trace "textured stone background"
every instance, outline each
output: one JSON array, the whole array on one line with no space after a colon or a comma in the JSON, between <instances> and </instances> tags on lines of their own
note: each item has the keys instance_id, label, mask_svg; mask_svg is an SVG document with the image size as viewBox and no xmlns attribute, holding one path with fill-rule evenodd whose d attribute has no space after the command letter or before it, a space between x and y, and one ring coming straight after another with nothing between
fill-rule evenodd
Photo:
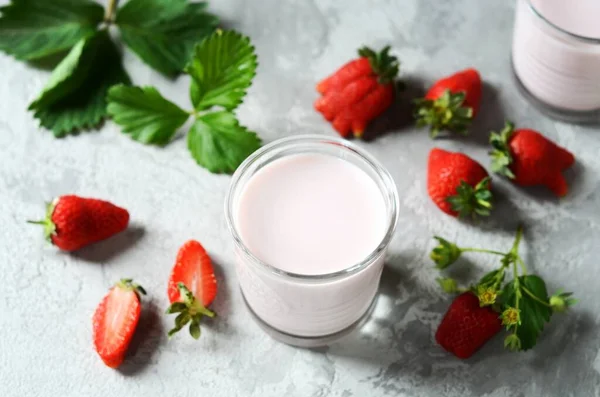
<instances>
[{"instance_id":1,"label":"textured stone background","mask_svg":"<svg viewBox=\"0 0 600 397\"><path fill-rule=\"evenodd\" d=\"M513 14L513 2L469 0L342 1L220 0L211 5L227 25L251 36L259 52L260 68L256 81L238 115L267 142L286 135L308 133L335 134L312 109L315 81L352 57L362 43L378 47L390 43L402 60L402 72L412 95L441 75L472 65L480 69L486 81L484 108L469 139L430 141L426 133L407 126L405 110L375 125L376 129L393 131L369 143L360 143L387 165L399 188L402 206L398 231L392 243L378 303L373 318L362 330L327 348L316 351L299 350L272 341L253 323L242 303L232 264L232 248L221 207L231 178L211 174L194 165L181 138L164 149L143 146L122 135L111 121L100 130L58 140L40 128L25 109L49 77L47 73L0 55L0 242L0 396L241 396L341 397L424 396L597 396L600 392L600 354L597 245L600 237L600 135L597 128L583 128L549 120L529 105L518 93L511 76L509 59ZM439 233L462 243L501 248L509 246L519 220L528 228L523 249L530 266L546 278L552 290L559 285L576 292L582 301L570 315L556 317L534 351L518 354L504 352L498 337L470 360L460 361L442 351L433 341L433 333L449 300L435 286L436 273L427 255L433 244L431 236ZM560 203L542 190L522 190L496 178L498 209L493 218L474 227L446 216L429 203L424 189L426 156L433 145L467 152L487 165L485 142L489 128L500 128L505 116L525 126L535 127L576 153L578 164L568 174L572 192ZM184 334L168 342L165 334L172 320L161 314L167 305L166 282L177 248L189 238L198 238L210 251L217 265L221 289L215 304L220 319L205 326L199 343ZM43 242L40 230L23 222L43 214L43 202L66 192L109 199L131 210L131 227L122 235L72 255L61 253ZM90 321L94 308L111 284L124 275L136 278L149 292L140 329L129 359L119 372L105 368L92 349ZM172 83L155 74L127 50L124 59L135 83L157 85L167 97L188 106L187 78ZM471 277L495 265L489 259L471 255Z\"/></svg>"}]
</instances>

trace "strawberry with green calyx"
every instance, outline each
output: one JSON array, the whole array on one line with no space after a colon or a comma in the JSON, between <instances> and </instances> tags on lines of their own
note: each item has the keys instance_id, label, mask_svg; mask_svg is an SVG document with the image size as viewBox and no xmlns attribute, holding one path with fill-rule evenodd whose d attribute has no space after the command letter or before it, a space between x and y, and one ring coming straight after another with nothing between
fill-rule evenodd
<instances>
[{"instance_id":1,"label":"strawberry with green calyx","mask_svg":"<svg viewBox=\"0 0 600 397\"><path fill-rule=\"evenodd\" d=\"M333 74L317 84L317 90L322 96L314 104L315 109L322 114L326 120L330 121L335 129L342 137L347 138L352 134L358 138L362 137L368 123L382 113L392 104L395 94L395 80L399 71L399 63L396 57L389 55L390 46L386 46L381 52L376 52L365 46L358 51L360 58L350 61L339 69Z\"/></svg>"},{"instance_id":2,"label":"strawberry with green calyx","mask_svg":"<svg viewBox=\"0 0 600 397\"><path fill-rule=\"evenodd\" d=\"M207 308L213 302L217 292L217 284L211 260L206 251L198 241L190 240L180 248L168 282L168 295L171 305L167 310L167 314L179 313L175 320L175 327L168 332L169 337L176 333L189 323L189 331L192 337L196 339L200 338L200 322L203 316L214 317L215 313Z\"/></svg>"},{"instance_id":3,"label":"strawberry with green calyx","mask_svg":"<svg viewBox=\"0 0 600 397\"><path fill-rule=\"evenodd\" d=\"M428 160L427 187L428 194L434 203L444 212L452 216L463 217L489 216L492 208L492 202L491 182L487 171L476 161L462 153L449 152L435 147L430 152Z\"/></svg>"},{"instance_id":4,"label":"strawberry with green calyx","mask_svg":"<svg viewBox=\"0 0 600 397\"><path fill-rule=\"evenodd\" d=\"M490 137L490 142L492 149L490 153L492 160L491 166L493 171L507 177L520 186L544 185L560 198L568 193L568 187L562 172L573 165L575 159L572 153L554 143L538 132L530 129L515 129L513 123L507 121L503 130L499 133L493 132Z\"/></svg>"},{"instance_id":5,"label":"strawberry with green calyx","mask_svg":"<svg viewBox=\"0 0 600 397\"><path fill-rule=\"evenodd\" d=\"M194 339L198 339L201 335L200 322L203 316L212 318L217 314L203 306L201 302L197 300L188 288L182 283L178 283L180 294L183 300L172 303L165 313L170 314L179 313L175 320L175 327L168 332L168 336L170 337L182 329L186 325L190 322L189 329L190 334Z\"/></svg>"},{"instance_id":6,"label":"strawberry with green calyx","mask_svg":"<svg viewBox=\"0 0 600 397\"><path fill-rule=\"evenodd\" d=\"M549 296L543 279L536 275L527 274L526 266L518 251L522 236L522 229L519 228L511 250L506 252L475 248L464 248L439 237L435 237L440 244L432 251L431 256L438 269L444 269L456 262L463 252L477 252L500 256L500 266L482 277L479 281L468 289L468 293L475 297L480 307L495 311L498 320L509 333L504 342L505 347L511 350L528 350L534 346L545 325L550 319L553 313L564 312L578 301L572 298L572 293L565 293L560 290L555 295ZM456 343L464 343L464 338L469 338L463 333L454 333L450 335L452 328L445 323L444 327L440 326L438 342L449 351L462 358L469 357L464 352L475 352L480 346L474 343L464 348L461 356L448 347ZM442 278L438 281L443 290L453 293L464 291L452 279ZM484 343L487 339L480 337L478 327L469 330L477 336L472 340ZM469 317L484 313L471 310L465 316ZM454 323L460 323L460 318L454 316ZM508 273L512 273L512 278L508 279ZM458 342L452 339L461 337ZM485 334L490 335L487 327Z\"/></svg>"},{"instance_id":7,"label":"strawberry with green calyx","mask_svg":"<svg viewBox=\"0 0 600 397\"><path fill-rule=\"evenodd\" d=\"M46 219L39 221L27 221L30 223L43 225L46 239L62 250L69 251L74 251L88 245L108 238L126 229L129 221L129 215L128 211L104 200L84 198L73 195L64 195L47 204L46 209Z\"/></svg>"},{"instance_id":8,"label":"strawberry with green calyx","mask_svg":"<svg viewBox=\"0 0 600 397\"><path fill-rule=\"evenodd\" d=\"M117 368L124 360L127 350L135 331L141 315L141 294L145 296L146 292L139 284L134 283L132 279L121 279L109 292L103 299L95 311L93 318L93 338L95 350L108 367Z\"/></svg>"},{"instance_id":9,"label":"strawberry with green calyx","mask_svg":"<svg viewBox=\"0 0 600 397\"><path fill-rule=\"evenodd\" d=\"M415 115L418 127L430 125L430 136L435 139L442 130L445 130L463 135L467 135L467 129L478 112L480 105L482 93L482 84L480 76L477 70L470 68L439 80L429 89L424 98L415 101L416 108Z\"/></svg>"},{"instance_id":10,"label":"strawberry with green calyx","mask_svg":"<svg viewBox=\"0 0 600 397\"><path fill-rule=\"evenodd\" d=\"M473 354L490 339L498 333L502 327L501 323L496 312L489 307L482 307L479 303L478 298L471 292L463 292L454 299L436 331L435 338L438 344L451 353L460 358L465 359L469 357Z\"/></svg>"}]
</instances>

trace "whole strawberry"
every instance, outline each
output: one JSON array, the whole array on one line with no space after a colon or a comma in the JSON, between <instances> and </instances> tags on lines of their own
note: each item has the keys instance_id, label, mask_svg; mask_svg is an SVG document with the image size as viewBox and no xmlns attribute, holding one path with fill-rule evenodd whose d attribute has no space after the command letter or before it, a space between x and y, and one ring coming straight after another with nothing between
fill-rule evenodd
<instances>
[{"instance_id":1,"label":"whole strawberry","mask_svg":"<svg viewBox=\"0 0 600 397\"><path fill-rule=\"evenodd\" d=\"M467 129L471 122L478 112L482 95L482 84L480 76L477 70L469 68L437 81L429 90L423 99L415 100L416 108L415 115L418 126L430 125L430 135L434 139L442 130L446 130L464 135L468 134Z\"/></svg>"},{"instance_id":2,"label":"whole strawberry","mask_svg":"<svg viewBox=\"0 0 600 397\"><path fill-rule=\"evenodd\" d=\"M523 186L543 185L550 189L554 194L560 197L565 196L568 191L568 186L561 172L573 165L575 159L572 153L554 143L535 130L527 129L515 129L512 123L506 122L505 128L499 133L493 132L490 137L490 142L493 148L490 154L492 158L492 170L511 179L517 184Z\"/></svg>"},{"instance_id":3,"label":"whole strawberry","mask_svg":"<svg viewBox=\"0 0 600 397\"><path fill-rule=\"evenodd\" d=\"M429 154L427 187L429 196L442 211L450 215L463 217L480 215L485 216L490 215L492 194L490 190L490 179L486 170L477 162L464 154L449 152L435 147Z\"/></svg>"},{"instance_id":4,"label":"whole strawberry","mask_svg":"<svg viewBox=\"0 0 600 397\"><path fill-rule=\"evenodd\" d=\"M28 221L31 223L44 225L45 237L60 249L67 251L75 251L85 246L108 238L126 229L129 221L129 215L128 211L103 200L84 198L73 195L65 195L56 199L51 203L47 204L46 218L41 221Z\"/></svg>"},{"instance_id":5,"label":"whole strawberry","mask_svg":"<svg viewBox=\"0 0 600 397\"><path fill-rule=\"evenodd\" d=\"M329 121L342 137L347 138L352 132L355 137L361 138L368 123L382 113L392 104L395 94L394 82L399 70L399 64L397 58L389 55L390 46L386 46L381 52L377 53L370 48L364 47L358 51L360 58L351 61L339 69L332 75L317 84L317 91L323 95L314 104L316 110L320 112Z\"/></svg>"},{"instance_id":6,"label":"whole strawberry","mask_svg":"<svg viewBox=\"0 0 600 397\"><path fill-rule=\"evenodd\" d=\"M192 337L196 339L200 338L200 322L203 316L214 317L215 313L207 308L212 302L216 296L217 290L217 284L211 260L201 243L191 239L180 248L168 282L168 296L171 304L167 311L168 314L179 313L175 320L175 327L167 333L171 336L189 323L189 331Z\"/></svg>"},{"instance_id":7,"label":"whole strawberry","mask_svg":"<svg viewBox=\"0 0 600 397\"><path fill-rule=\"evenodd\" d=\"M484 344L501 330L502 324L498 314L488 306L484 307L480 306L479 298L471 292L465 292L455 298L450 306L438 328L435 336L437 343L441 345L444 349L460 358L465 359L471 356Z\"/></svg>"},{"instance_id":8,"label":"whole strawberry","mask_svg":"<svg viewBox=\"0 0 600 397\"><path fill-rule=\"evenodd\" d=\"M146 294L145 290L139 285L134 283L131 279L121 279L109 292L103 299L95 311L93 318L93 339L95 349L105 364L112 368L116 368L122 363L140 318L141 311L140 294Z\"/></svg>"}]
</instances>

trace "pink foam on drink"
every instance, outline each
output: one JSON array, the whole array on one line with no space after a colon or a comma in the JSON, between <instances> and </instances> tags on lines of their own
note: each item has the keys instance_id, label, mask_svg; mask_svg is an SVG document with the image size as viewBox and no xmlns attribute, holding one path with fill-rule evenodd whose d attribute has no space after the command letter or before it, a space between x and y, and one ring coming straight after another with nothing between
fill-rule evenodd
<instances>
[{"instance_id":1,"label":"pink foam on drink","mask_svg":"<svg viewBox=\"0 0 600 397\"><path fill-rule=\"evenodd\" d=\"M380 189L367 173L348 161L322 154L296 154L273 161L253 175L240 194L235 221L241 237L248 249L263 262L287 272L306 275L316 275L336 272L352 266L362 261L377 248L385 235L388 224L385 202Z\"/></svg>"}]
</instances>

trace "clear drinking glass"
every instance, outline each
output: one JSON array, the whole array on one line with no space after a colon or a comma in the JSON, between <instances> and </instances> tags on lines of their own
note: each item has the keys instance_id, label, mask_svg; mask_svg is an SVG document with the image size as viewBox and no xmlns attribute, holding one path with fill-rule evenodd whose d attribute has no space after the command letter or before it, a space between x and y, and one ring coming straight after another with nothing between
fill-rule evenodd
<instances>
[{"instance_id":1,"label":"clear drinking glass","mask_svg":"<svg viewBox=\"0 0 600 397\"><path fill-rule=\"evenodd\" d=\"M600 12L600 6L591 0L565 1L535 0L517 0L512 55L513 69L522 90L530 100L548 114L557 118L575 122L600 122L600 33L595 37L591 37L589 32L600 32L600 15L591 16L586 13L586 7Z\"/></svg>"},{"instance_id":2,"label":"clear drinking glass","mask_svg":"<svg viewBox=\"0 0 600 397\"><path fill-rule=\"evenodd\" d=\"M306 347L318 346L330 343L358 326L369 314L376 297L387 248L395 230L398 218L398 194L391 176L376 160L359 147L344 140L315 135L285 138L265 146L250 156L235 172L225 204L226 219L235 244L237 276L246 304L261 327L273 337L286 343ZM324 154L348 161L360 168L375 181L384 199L388 221L386 234L374 251L358 263L349 263L343 270L327 274L309 275L286 272L260 260L248 249L241 238L236 225L236 214L239 199L245 185L258 170L275 160L295 154Z\"/></svg>"}]
</instances>

